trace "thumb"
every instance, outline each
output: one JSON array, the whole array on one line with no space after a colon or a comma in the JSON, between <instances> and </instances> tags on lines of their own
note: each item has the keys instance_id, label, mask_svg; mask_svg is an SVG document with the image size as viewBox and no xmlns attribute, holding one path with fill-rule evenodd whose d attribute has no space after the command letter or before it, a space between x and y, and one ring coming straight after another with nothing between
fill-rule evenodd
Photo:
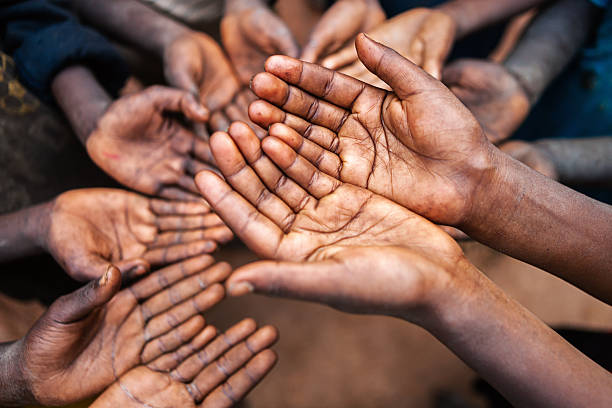
<instances>
[{"instance_id":1,"label":"thumb","mask_svg":"<svg viewBox=\"0 0 612 408\"><path fill-rule=\"evenodd\" d=\"M165 111L182 113L190 120L204 122L208 121L210 114L207 108L197 101L195 96L187 91L161 86L152 86L143 92L142 96L158 110Z\"/></svg>"},{"instance_id":2,"label":"thumb","mask_svg":"<svg viewBox=\"0 0 612 408\"><path fill-rule=\"evenodd\" d=\"M100 278L92 281L83 287L70 294L63 296L53 303L49 311L49 317L55 321L62 324L69 324L81 320L91 313L95 309L105 304L118 292L121 285L121 275L119 269L112 265L108 265L107 270Z\"/></svg>"},{"instance_id":3,"label":"thumb","mask_svg":"<svg viewBox=\"0 0 612 408\"><path fill-rule=\"evenodd\" d=\"M150 264L145 260L141 258L136 258L138 259L123 260L114 264L119 270L122 276L122 281L129 281L144 275L150 271Z\"/></svg>"},{"instance_id":4,"label":"thumb","mask_svg":"<svg viewBox=\"0 0 612 408\"><path fill-rule=\"evenodd\" d=\"M417 66L402 56L392 49L372 40L364 34L359 34L356 40L356 47L359 58L366 67L391 87L397 96L402 99L406 99L410 96L423 91L446 89L443 85L430 76Z\"/></svg>"},{"instance_id":5,"label":"thumb","mask_svg":"<svg viewBox=\"0 0 612 408\"><path fill-rule=\"evenodd\" d=\"M271 38L273 45L278 51L280 53L294 58L298 58L299 54L299 47L293 35L289 29L283 24L282 35L277 35Z\"/></svg>"}]
</instances>

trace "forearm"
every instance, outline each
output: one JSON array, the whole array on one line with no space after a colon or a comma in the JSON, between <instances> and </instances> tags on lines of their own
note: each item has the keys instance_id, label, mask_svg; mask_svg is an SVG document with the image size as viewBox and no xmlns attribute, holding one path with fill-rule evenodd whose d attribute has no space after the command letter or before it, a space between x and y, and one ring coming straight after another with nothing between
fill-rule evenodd
<instances>
[{"instance_id":1,"label":"forearm","mask_svg":"<svg viewBox=\"0 0 612 408\"><path fill-rule=\"evenodd\" d=\"M111 98L98 82L90 70L82 66L71 66L60 72L54 79L52 83L52 91L57 102L66 116L81 142L85 145L89 136L96 126L98 120L106 110L111 102Z\"/></svg>"},{"instance_id":2,"label":"forearm","mask_svg":"<svg viewBox=\"0 0 612 408\"><path fill-rule=\"evenodd\" d=\"M0 261L4 262L39 253L44 249L43 238L47 232L49 223L48 219L51 203L45 203L16 212L0 216Z\"/></svg>"},{"instance_id":3,"label":"forearm","mask_svg":"<svg viewBox=\"0 0 612 408\"><path fill-rule=\"evenodd\" d=\"M537 6L551 0L500 0L496 1L484 0L449 0L437 8L452 17L457 25L457 37L460 38L487 26L494 24L514 16L533 7Z\"/></svg>"},{"instance_id":4,"label":"forearm","mask_svg":"<svg viewBox=\"0 0 612 408\"><path fill-rule=\"evenodd\" d=\"M524 34L516 48L503 65L519 80L533 105L555 77L565 68L586 40L598 12L596 7L586 0L560 0L543 11L538 15Z\"/></svg>"},{"instance_id":5,"label":"forearm","mask_svg":"<svg viewBox=\"0 0 612 408\"><path fill-rule=\"evenodd\" d=\"M511 256L541 268L566 280L612 305L612 275L608 256L612 253L612 207L589 198L533 170L494 148L491 166L478 187L473 197L473 206L468 216L458 227L474 239Z\"/></svg>"},{"instance_id":6,"label":"forearm","mask_svg":"<svg viewBox=\"0 0 612 408\"><path fill-rule=\"evenodd\" d=\"M597 138L571 139L545 139L535 142L534 146L544 154L553 164L561 182L568 185L593 184L612 185L612 143L612 137L599 137Z\"/></svg>"},{"instance_id":7,"label":"forearm","mask_svg":"<svg viewBox=\"0 0 612 408\"><path fill-rule=\"evenodd\" d=\"M474 278L463 288L458 288L463 292L448 296L455 299L450 307L438 312L430 324L425 327L458 356L498 390L514 407L612 407L612 375L574 348L535 316L512 299L482 274L473 267Z\"/></svg>"},{"instance_id":8,"label":"forearm","mask_svg":"<svg viewBox=\"0 0 612 408\"><path fill-rule=\"evenodd\" d=\"M36 401L29 388L29 385L24 378L20 369L21 357L19 351L19 346L20 342L12 342L10 343L4 343L0 344L0 406L20 406L36 404Z\"/></svg>"},{"instance_id":9,"label":"forearm","mask_svg":"<svg viewBox=\"0 0 612 408\"><path fill-rule=\"evenodd\" d=\"M238 12L248 8L258 7L267 5L264 0L225 0L225 13L230 12Z\"/></svg>"},{"instance_id":10,"label":"forearm","mask_svg":"<svg viewBox=\"0 0 612 408\"><path fill-rule=\"evenodd\" d=\"M128 43L162 57L166 47L177 38L190 30L184 25L161 14L136 0L71 0L78 13L91 24Z\"/></svg>"}]
</instances>

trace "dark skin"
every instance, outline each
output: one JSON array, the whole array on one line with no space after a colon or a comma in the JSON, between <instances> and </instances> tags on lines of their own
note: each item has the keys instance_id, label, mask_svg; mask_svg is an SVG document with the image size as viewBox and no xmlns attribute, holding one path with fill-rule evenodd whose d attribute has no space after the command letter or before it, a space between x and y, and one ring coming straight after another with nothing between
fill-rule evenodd
<instances>
[{"instance_id":1,"label":"dark skin","mask_svg":"<svg viewBox=\"0 0 612 408\"><path fill-rule=\"evenodd\" d=\"M49 252L73 279L85 281L100 277L106 270L108 263L114 263L126 277L141 275L149 270L150 266L161 266L204 253L212 252L221 243L229 241L233 234L208 207L200 203L174 202L147 198L134 193L112 189L83 189L64 193L51 202L12 214L2 216L2 230L6 240L13 243L9 246L3 246L0 256L5 260L28 255L41 248Z\"/></svg>"},{"instance_id":2,"label":"dark skin","mask_svg":"<svg viewBox=\"0 0 612 408\"><path fill-rule=\"evenodd\" d=\"M225 297L223 287L218 283L226 279L232 269L226 264L215 264L212 257L205 255L167 267L120 291L121 275L117 268L109 265L105 274L77 291L57 300L22 340L3 344L3 354L12 356L3 362L11 375L3 380L8 384L21 379L27 386L19 399L11 399L5 395L1 398L3 405L39 404L44 405L66 405L98 393L136 366L147 365L153 369L162 362L157 360L164 354L179 349L204 329L205 321L200 315Z\"/></svg>"},{"instance_id":3,"label":"dark skin","mask_svg":"<svg viewBox=\"0 0 612 408\"><path fill-rule=\"evenodd\" d=\"M524 166L498 150L488 141L477 121L447 88L394 51L360 35L356 43L361 61L395 91L390 93L321 67L280 56L271 57L266 64L267 73L260 74L252 81L255 94L270 102L257 102L250 106L251 119L265 127L281 122L270 128L270 134L281 139L329 175L380 194L438 223L456 227L478 241L557 275L605 301L612 302L612 286L606 254L610 252L610 242L604 238L612 231L612 207L583 196Z\"/></svg>"},{"instance_id":4,"label":"dark skin","mask_svg":"<svg viewBox=\"0 0 612 408\"><path fill-rule=\"evenodd\" d=\"M384 21L386 17L384 11L377 0L342 0L334 2L326 11L313 29L307 42L303 49L300 59L309 62L319 62L326 56L338 50L348 42L353 40L358 33L369 31Z\"/></svg>"},{"instance_id":5,"label":"dark skin","mask_svg":"<svg viewBox=\"0 0 612 408\"><path fill-rule=\"evenodd\" d=\"M612 380L609 374L572 347L553 331L506 295L465 259L461 250L451 237L429 221L382 197L355 186L348 185L322 172L282 141L272 136L261 141L243 124L233 124L229 134L215 133L211 140L211 147L218 161L228 164L221 169L228 183L214 173L204 172L196 175L196 182L206 198L251 249L272 259L245 266L236 271L227 282L228 292L234 296L253 292L319 302L347 312L389 315L419 324L428 330L491 383L515 406L606 406L610 399L606 392ZM303 248L318 248L310 257L299 251L285 251L298 238ZM291 207L298 201L303 204L288 218L285 207ZM335 217L331 217L328 207L335 205ZM290 226L284 222L293 219Z\"/></svg>"},{"instance_id":6,"label":"dark skin","mask_svg":"<svg viewBox=\"0 0 612 408\"><path fill-rule=\"evenodd\" d=\"M266 58L271 55L282 54L297 57L299 53L299 47L287 25L261 0L226 0L226 10L221 25L221 32L222 42L234 66L243 85L247 85L255 74L262 71Z\"/></svg>"}]
</instances>

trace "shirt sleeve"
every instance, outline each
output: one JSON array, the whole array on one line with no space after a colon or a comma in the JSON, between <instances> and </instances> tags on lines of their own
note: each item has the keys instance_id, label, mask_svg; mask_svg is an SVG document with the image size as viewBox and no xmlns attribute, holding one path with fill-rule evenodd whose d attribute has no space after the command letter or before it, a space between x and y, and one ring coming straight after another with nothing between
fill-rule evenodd
<instances>
[{"instance_id":1,"label":"shirt sleeve","mask_svg":"<svg viewBox=\"0 0 612 408\"><path fill-rule=\"evenodd\" d=\"M602 8L606 8L609 4L610 0L590 0L591 2L592 3L597 6Z\"/></svg>"},{"instance_id":2,"label":"shirt sleeve","mask_svg":"<svg viewBox=\"0 0 612 408\"><path fill-rule=\"evenodd\" d=\"M5 27L2 36L2 44L5 52L11 55L15 61L20 81L42 100L52 101L50 86L56 74L64 68L71 65L83 65L89 68L107 91L115 97L129 76L129 70L125 62L110 42L97 32L80 24L76 16L68 11L63 0L29 0L10 3L0 9L0 27Z\"/></svg>"}]
</instances>

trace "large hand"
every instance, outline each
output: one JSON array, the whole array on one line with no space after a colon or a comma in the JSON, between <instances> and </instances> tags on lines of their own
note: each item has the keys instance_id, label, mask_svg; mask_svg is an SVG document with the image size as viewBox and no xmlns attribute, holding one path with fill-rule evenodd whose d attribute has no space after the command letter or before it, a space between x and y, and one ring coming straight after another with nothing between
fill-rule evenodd
<instances>
[{"instance_id":1,"label":"large hand","mask_svg":"<svg viewBox=\"0 0 612 408\"><path fill-rule=\"evenodd\" d=\"M221 408L232 406L245 397L248 392L262 380L276 363L276 354L268 348L275 342L278 336L276 330L269 325L256 331L256 326L253 320L247 318L213 340L206 332L209 326L187 345L182 347L179 352L164 354L148 366L139 366L127 372L114 383L92 404L91 408L140 407L144 406L157 407L175 407L188 408L192 407ZM162 363L164 368L155 367L156 362Z\"/></svg>"},{"instance_id":2,"label":"large hand","mask_svg":"<svg viewBox=\"0 0 612 408\"><path fill-rule=\"evenodd\" d=\"M370 37L392 48L436 78L440 80L443 65L450 51L455 40L456 24L452 18L443 12L435 9L416 8L401 14L376 27L368 33ZM372 85L387 88L386 84L370 72L359 60L355 47L351 44L335 54L329 56L322 61L322 65L330 69L338 70Z\"/></svg>"},{"instance_id":3,"label":"large hand","mask_svg":"<svg viewBox=\"0 0 612 408\"><path fill-rule=\"evenodd\" d=\"M119 270L111 266L99 280L93 281L81 289L56 301L23 339L14 344L19 368L36 402L43 405L63 405L85 398L101 391L134 366L152 364L154 370L160 362L154 361L164 353L171 352L193 339L205 326L204 319L199 315L220 301L224 295L223 287L218 283L226 279L232 269L225 263L213 265L214 260L209 256L200 256L160 270L118 293L121 282ZM210 339L216 335L216 330L210 329L203 335Z\"/></svg>"},{"instance_id":4,"label":"large hand","mask_svg":"<svg viewBox=\"0 0 612 408\"><path fill-rule=\"evenodd\" d=\"M489 140L493 143L498 143L510 137L515 130L523 123L530 110L530 102L527 94L517 79L500 64L482 60L459 60L444 68L443 80L450 89L471 111L481 124Z\"/></svg>"},{"instance_id":5,"label":"large hand","mask_svg":"<svg viewBox=\"0 0 612 408\"><path fill-rule=\"evenodd\" d=\"M86 144L89 155L96 164L120 183L143 193L171 199L190 200L198 200L192 176L196 172L209 167L203 163L213 163L208 145L183 126L169 113L182 113L189 119L196 121L207 121L209 114L188 92L156 86L139 93L123 97L113 103L99 120L96 128L89 137Z\"/></svg>"},{"instance_id":6,"label":"large hand","mask_svg":"<svg viewBox=\"0 0 612 408\"><path fill-rule=\"evenodd\" d=\"M44 230L40 234L41 243L73 278L80 280L96 279L102 275L110 263L117 265L123 274L139 275L147 271L150 265L156 266L172 263L192 256L214 251L217 242L227 242L232 236L231 231L202 203L172 202L148 198L121 190L105 189L86 189L71 191L60 195L46 207L47 211L41 223Z\"/></svg>"},{"instance_id":7,"label":"large hand","mask_svg":"<svg viewBox=\"0 0 612 408\"><path fill-rule=\"evenodd\" d=\"M250 109L250 117L265 128L274 123L285 122L270 128L270 134L283 140L328 174L386 197L438 223L460 227L472 208L473 193L490 166L492 147L475 119L447 88L394 51L360 35L356 43L361 61L394 89L392 93L367 85L357 80L315 65L280 56L271 57L266 64L267 72L254 77L253 88L256 94L281 108L262 101L255 102Z\"/></svg>"},{"instance_id":8,"label":"large hand","mask_svg":"<svg viewBox=\"0 0 612 408\"><path fill-rule=\"evenodd\" d=\"M167 81L171 85L200 97L201 102L211 111L216 111L225 107L234 97L238 91L240 86L234 70L220 46L211 38L205 34L192 31L188 31L174 40L164 51L164 70Z\"/></svg>"},{"instance_id":9,"label":"large hand","mask_svg":"<svg viewBox=\"0 0 612 408\"><path fill-rule=\"evenodd\" d=\"M257 73L263 71L265 59L269 56L275 54L282 54L297 57L299 53L299 48L290 30L282 20L260 0L227 0L226 13L221 23L221 32L222 42L230 57L238 73L239 78L244 85L248 85L253 76Z\"/></svg>"},{"instance_id":10,"label":"large hand","mask_svg":"<svg viewBox=\"0 0 612 408\"><path fill-rule=\"evenodd\" d=\"M307 43L304 48L300 59L309 62L317 62L327 55L336 51L359 33L371 30L384 21L386 17L384 11L377 0L341 0L334 3L323 15L313 30Z\"/></svg>"},{"instance_id":11,"label":"large hand","mask_svg":"<svg viewBox=\"0 0 612 408\"><path fill-rule=\"evenodd\" d=\"M205 197L250 249L262 257L288 262L266 262L249 266L229 281L232 292L237 295L253 288L266 293L275 293L314 300L314 290L324 300L340 308L352 311L400 314L433 294L444 275L437 273L442 270L450 272L462 258L462 252L453 239L425 219L382 197L362 188L341 182L321 172L277 138L268 137L261 143L245 124L235 122L230 129L230 135L216 132L211 139L211 146L221 170L231 187L210 171L196 175L196 182ZM284 278L284 271L293 275L293 282ZM410 267L402 266L402 262L410 263Z\"/></svg>"}]
</instances>

